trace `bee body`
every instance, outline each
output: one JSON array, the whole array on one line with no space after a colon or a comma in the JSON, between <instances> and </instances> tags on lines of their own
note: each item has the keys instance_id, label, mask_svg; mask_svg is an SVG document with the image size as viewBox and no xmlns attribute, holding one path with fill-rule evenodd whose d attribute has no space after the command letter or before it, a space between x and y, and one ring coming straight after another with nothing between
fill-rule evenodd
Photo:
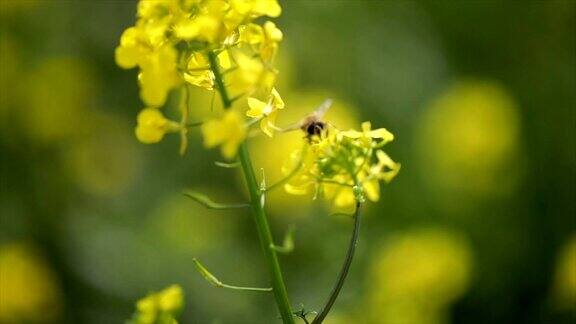
<instances>
[{"instance_id":1,"label":"bee body","mask_svg":"<svg viewBox=\"0 0 576 324\"><path fill-rule=\"evenodd\" d=\"M314 111L297 123L282 130L285 132L299 129L303 131L306 135L309 140L314 136L321 136L327 127L327 123L323 121L324 115L330 107L332 103L332 99L327 99Z\"/></svg>"},{"instance_id":2,"label":"bee body","mask_svg":"<svg viewBox=\"0 0 576 324\"><path fill-rule=\"evenodd\" d=\"M320 120L311 120L311 121L303 125L301 129L306 133L308 137L315 136L319 136L326 127L326 123Z\"/></svg>"}]
</instances>

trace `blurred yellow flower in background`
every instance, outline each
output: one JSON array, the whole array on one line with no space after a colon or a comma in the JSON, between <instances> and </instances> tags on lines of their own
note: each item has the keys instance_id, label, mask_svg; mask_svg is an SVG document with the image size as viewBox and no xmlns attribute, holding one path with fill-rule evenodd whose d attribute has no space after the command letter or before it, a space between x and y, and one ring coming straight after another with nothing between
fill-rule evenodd
<instances>
[{"instance_id":1,"label":"blurred yellow flower in background","mask_svg":"<svg viewBox=\"0 0 576 324\"><path fill-rule=\"evenodd\" d=\"M518 167L517 165L512 166L519 149L519 118L518 107L509 93L498 83L487 81L476 81L470 80L456 83L435 99L423 114L417 137L421 156L422 164L427 166L424 176L435 189L445 189L452 193L483 195L491 195L508 191L515 183Z\"/></svg>"},{"instance_id":2,"label":"blurred yellow flower in background","mask_svg":"<svg viewBox=\"0 0 576 324\"><path fill-rule=\"evenodd\" d=\"M176 316L182 309L184 305L184 294L182 288L178 285L172 285L158 292L149 294L149 295L137 301L136 306L136 312L128 323L135 324L152 324L156 323L161 324L177 324Z\"/></svg>"},{"instance_id":3,"label":"blurred yellow flower in background","mask_svg":"<svg viewBox=\"0 0 576 324\"><path fill-rule=\"evenodd\" d=\"M555 305L560 309L576 311L576 235L572 235L568 242L563 246L558 257L555 272L553 287L553 298Z\"/></svg>"},{"instance_id":4,"label":"blurred yellow flower in background","mask_svg":"<svg viewBox=\"0 0 576 324\"><path fill-rule=\"evenodd\" d=\"M0 246L0 322L7 323L58 322L62 309L62 295L57 280L51 270L41 257L30 246L20 243L11 243Z\"/></svg>"},{"instance_id":5,"label":"blurred yellow flower in background","mask_svg":"<svg viewBox=\"0 0 576 324\"><path fill-rule=\"evenodd\" d=\"M94 110L90 124L79 126L87 130L87 134L75 137L71 144L66 146L63 151L64 164L73 181L84 191L94 195L111 197L121 194L132 184L140 173L142 165L142 158L137 147L137 143L130 134L130 124L114 115Z\"/></svg>"},{"instance_id":6,"label":"blurred yellow flower in background","mask_svg":"<svg viewBox=\"0 0 576 324\"><path fill-rule=\"evenodd\" d=\"M422 228L399 234L389 240L382 250L378 251L374 257L367 283L370 287L366 301L370 323L412 323L416 324L433 323L442 323L450 305L463 295L468 288L470 281L473 261L471 251L467 241L461 234L438 228Z\"/></svg>"},{"instance_id":7,"label":"blurred yellow flower in background","mask_svg":"<svg viewBox=\"0 0 576 324\"><path fill-rule=\"evenodd\" d=\"M91 117L91 111L97 89L96 82L92 73L86 63L74 58L55 58L46 60L32 73L30 73L26 82L27 86L25 95L26 103L26 109L20 112L19 119L22 126L31 138L39 142L51 143L61 140L70 140L74 136L85 132L81 125L87 125Z\"/></svg>"}]
</instances>

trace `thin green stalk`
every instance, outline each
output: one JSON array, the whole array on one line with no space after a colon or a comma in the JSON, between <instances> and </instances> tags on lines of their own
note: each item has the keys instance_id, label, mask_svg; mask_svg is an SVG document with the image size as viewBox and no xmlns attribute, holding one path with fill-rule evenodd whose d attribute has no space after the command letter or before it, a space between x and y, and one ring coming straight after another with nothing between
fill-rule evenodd
<instances>
[{"instance_id":1,"label":"thin green stalk","mask_svg":"<svg viewBox=\"0 0 576 324\"><path fill-rule=\"evenodd\" d=\"M356 201L356 206L354 216L354 226L352 235L345 260L335 285L325 305L320 313L313 320L312 324L318 324L322 323L325 318L328 314L336 300L344 283L350 268L354 255L358 240L360 223L360 213L361 203Z\"/></svg>"},{"instance_id":2,"label":"thin green stalk","mask_svg":"<svg viewBox=\"0 0 576 324\"><path fill-rule=\"evenodd\" d=\"M260 190L252 166L246 142L240 146L239 158L248 187L251 199L251 204L261 246L271 275L273 290L278 308L280 312L284 323L294 323L293 315L281 271L276 251L271 247L275 246L265 213L264 208L261 202L263 193Z\"/></svg>"},{"instance_id":3,"label":"thin green stalk","mask_svg":"<svg viewBox=\"0 0 576 324\"><path fill-rule=\"evenodd\" d=\"M216 87L220 94L221 99L224 107L226 110L232 106L232 101L229 96L226 88L224 84L223 78L218 65L217 58L216 54L214 52L210 51L208 54L209 63L212 70L214 74L215 79Z\"/></svg>"},{"instance_id":4,"label":"thin green stalk","mask_svg":"<svg viewBox=\"0 0 576 324\"><path fill-rule=\"evenodd\" d=\"M274 243L262 202L263 194L260 189L253 169L248 148L245 141L240 147L239 154L239 158L249 191L250 197L250 202L259 238L271 278L271 282L278 309L285 324L294 324L294 320L291 308L276 251L273 249ZM218 66L216 55L214 52L209 52L208 57L215 79L216 86L219 92L224 108L227 109L232 106L232 101L229 96L223 81L222 75Z\"/></svg>"}]
</instances>

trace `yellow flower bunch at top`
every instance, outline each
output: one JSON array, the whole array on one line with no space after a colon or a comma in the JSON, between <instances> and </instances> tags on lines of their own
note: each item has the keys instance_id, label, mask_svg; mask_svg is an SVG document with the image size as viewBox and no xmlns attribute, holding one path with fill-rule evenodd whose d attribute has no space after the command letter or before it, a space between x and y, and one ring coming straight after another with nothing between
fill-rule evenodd
<instances>
[{"instance_id":1,"label":"yellow flower bunch at top","mask_svg":"<svg viewBox=\"0 0 576 324\"><path fill-rule=\"evenodd\" d=\"M353 205L355 201L361 201L366 198L372 201L379 201L380 193L379 181L390 182L400 170L400 164L395 162L382 150L383 146L394 139L393 134L383 128L372 130L369 122L363 122L361 131L354 130L342 131L330 126L319 135L312 136L304 148L293 153L289 164L283 168L285 173L297 172L284 187L287 192L292 194L301 195L311 192L322 194L333 201L337 207L345 207Z\"/></svg>"},{"instance_id":2,"label":"yellow flower bunch at top","mask_svg":"<svg viewBox=\"0 0 576 324\"><path fill-rule=\"evenodd\" d=\"M176 316L179 314L183 307L184 303L184 295L181 287L177 285L173 285L159 292L150 294L136 302L136 311L132 318L128 323L131 324L151 324L155 323L162 324L177 324Z\"/></svg>"},{"instance_id":3,"label":"yellow flower bunch at top","mask_svg":"<svg viewBox=\"0 0 576 324\"><path fill-rule=\"evenodd\" d=\"M164 106L171 91L175 90L190 91L188 87L196 87L210 91L222 90L215 87L225 87L231 99L236 100L242 97L265 101L270 97L275 98L275 102L281 102L280 96L274 88L277 72L272 65L283 36L282 32L272 21L265 21L260 25L253 21L261 16L276 17L280 15L281 8L276 0L142 0L138 3L136 24L124 30L115 53L116 63L124 69L139 68L138 80L141 99L147 107L140 115L136 131L138 139L146 144L160 141L165 133L181 131L184 135L188 116L183 106L179 130L174 127L175 123L158 114L153 114L149 111ZM255 114L252 105L246 105L246 116L262 120L261 127L266 134L271 135L276 108L280 109L279 105L274 106L272 114ZM155 121L146 123L140 121L146 117L154 117ZM226 148L226 152L235 152L235 149ZM211 54L216 58L211 61ZM213 142L207 139L206 144ZM215 73L219 73L217 81Z\"/></svg>"}]
</instances>

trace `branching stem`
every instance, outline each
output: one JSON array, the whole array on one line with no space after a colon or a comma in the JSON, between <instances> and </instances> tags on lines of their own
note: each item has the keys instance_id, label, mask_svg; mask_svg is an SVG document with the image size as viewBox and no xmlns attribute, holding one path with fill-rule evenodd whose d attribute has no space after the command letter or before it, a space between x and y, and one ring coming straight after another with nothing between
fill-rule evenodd
<instances>
[{"instance_id":1,"label":"branching stem","mask_svg":"<svg viewBox=\"0 0 576 324\"><path fill-rule=\"evenodd\" d=\"M336 300L344 283L350 268L354 255L358 240L360 223L360 215L361 203L356 201L355 211L353 216L354 220L354 225L351 239L349 244L348 249L344 263L339 274L335 285L326 303L321 311L315 318L311 324L321 324L328 314Z\"/></svg>"}]
</instances>

